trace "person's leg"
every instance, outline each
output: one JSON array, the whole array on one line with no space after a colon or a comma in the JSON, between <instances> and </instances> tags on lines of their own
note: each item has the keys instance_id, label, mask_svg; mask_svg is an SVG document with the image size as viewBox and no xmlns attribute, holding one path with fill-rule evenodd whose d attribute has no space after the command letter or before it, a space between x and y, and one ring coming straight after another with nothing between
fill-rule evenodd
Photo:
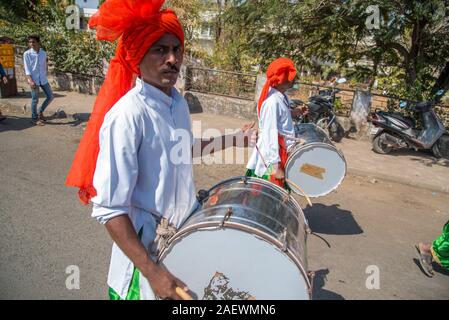
<instances>
[{"instance_id":1,"label":"person's leg","mask_svg":"<svg viewBox=\"0 0 449 320\"><path fill-rule=\"evenodd\" d=\"M449 271L449 220L443 228L442 234L432 243L430 250L432 255L434 259L439 265Z\"/></svg>"},{"instance_id":2,"label":"person's leg","mask_svg":"<svg viewBox=\"0 0 449 320\"><path fill-rule=\"evenodd\" d=\"M31 89L31 95L32 99L31 106L32 116L32 120L36 121L38 120L37 107L39 100L39 89L37 85L35 89Z\"/></svg>"},{"instance_id":3,"label":"person's leg","mask_svg":"<svg viewBox=\"0 0 449 320\"><path fill-rule=\"evenodd\" d=\"M423 272L429 277L433 277L434 273L432 265L432 261L431 244L429 243L418 243L415 247L418 253L419 262Z\"/></svg>"},{"instance_id":4,"label":"person's leg","mask_svg":"<svg viewBox=\"0 0 449 320\"><path fill-rule=\"evenodd\" d=\"M51 87L49 83L40 86L43 90L46 96L46 100L43 103L39 111L39 116L43 117L43 113L48 106L53 100L54 98L53 93Z\"/></svg>"}]
</instances>

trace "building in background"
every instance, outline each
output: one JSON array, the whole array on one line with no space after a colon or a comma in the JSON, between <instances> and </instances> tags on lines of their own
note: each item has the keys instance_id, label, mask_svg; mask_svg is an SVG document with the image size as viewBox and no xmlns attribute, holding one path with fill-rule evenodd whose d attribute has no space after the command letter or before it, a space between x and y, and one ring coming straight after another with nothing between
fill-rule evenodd
<instances>
[{"instance_id":1,"label":"building in background","mask_svg":"<svg viewBox=\"0 0 449 320\"><path fill-rule=\"evenodd\" d=\"M75 4L80 8L80 28L83 29L88 29L88 21L92 15L96 13L100 4L100 0L75 0Z\"/></svg>"}]
</instances>

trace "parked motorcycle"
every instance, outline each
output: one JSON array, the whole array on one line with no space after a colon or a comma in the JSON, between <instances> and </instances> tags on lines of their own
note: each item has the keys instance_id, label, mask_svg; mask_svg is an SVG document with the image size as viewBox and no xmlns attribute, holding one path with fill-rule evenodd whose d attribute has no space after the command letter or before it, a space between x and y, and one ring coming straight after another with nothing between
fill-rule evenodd
<instances>
[{"instance_id":1,"label":"parked motorcycle","mask_svg":"<svg viewBox=\"0 0 449 320\"><path fill-rule=\"evenodd\" d=\"M382 154L386 154L396 149L432 150L433 154L438 158L445 158L449 159L449 131L446 130L441 120L434 110L434 101L430 101L413 104L409 107L415 117L407 117L400 113L376 110L372 116L371 121L374 126L371 132L373 139L373 150L377 153ZM421 125L418 127L416 119L421 120ZM442 91L436 94L442 94Z\"/></svg>"},{"instance_id":2,"label":"parked motorcycle","mask_svg":"<svg viewBox=\"0 0 449 320\"><path fill-rule=\"evenodd\" d=\"M301 116L295 120L300 123L303 122L311 122L329 132L329 137L336 142L340 142L344 136L345 133L343 128L338 121L334 111L335 97L337 93L341 91L337 88L335 88L324 90L320 90L318 95L311 96L307 104L298 99L292 99L292 105L300 105L305 104L308 108L308 112L307 116ZM346 83L346 79L342 78L337 80L337 84Z\"/></svg>"}]
</instances>

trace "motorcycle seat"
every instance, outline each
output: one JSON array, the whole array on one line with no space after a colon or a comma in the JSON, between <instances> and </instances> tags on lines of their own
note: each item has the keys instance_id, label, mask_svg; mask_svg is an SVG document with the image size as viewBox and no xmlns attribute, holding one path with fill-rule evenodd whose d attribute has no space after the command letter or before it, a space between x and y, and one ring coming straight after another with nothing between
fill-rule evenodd
<instances>
[{"instance_id":1,"label":"motorcycle seat","mask_svg":"<svg viewBox=\"0 0 449 320\"><path fill-rule=\"evenodd\" d=\"M326 104L331 102L330 99L330 97L317 96L314 96L310 97L309 101L321 104L326 103Z\"/></svg>"},{"instance_id":2,"label":"motorcycle seat","mask_svg":"<svg viewBox=\"0 0 449 320\"><path fill-rule=\"evenodd\" d=\"M394 118L405 123L410 127L415 127L415 121L413 118L407 117L400 113L394 112L379 111L378 113L382 116L389 116Z\"/></svg>"}]
</instances>

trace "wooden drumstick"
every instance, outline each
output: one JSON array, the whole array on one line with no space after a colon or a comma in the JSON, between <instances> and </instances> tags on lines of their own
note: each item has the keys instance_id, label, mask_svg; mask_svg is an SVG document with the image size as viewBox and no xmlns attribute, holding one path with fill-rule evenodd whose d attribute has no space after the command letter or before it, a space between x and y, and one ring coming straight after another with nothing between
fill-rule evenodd
<instances>
[{"instance_id":1,"label":"wooden drumstick","mask_svg":"<svg viewBox=\"0 0 449 320\"><path fill-rule=\"evenodd\" d=\"M184 300L194 300L190 295L181 288L177 286L175 290L178 295Z\"/></svg>"},{"instance_id":2,"label":"wooden drumstick","mask_svg":"<svg viewBox=\"0 0 449 320\"><path fill-rule=\"evenodd\" d=\"M285 178L285 180L295 188L299 190L301 193L302 191L303 196L305 197L307 201L310 206L314 206L313 205L310 199L304 191L295 183L289 179Z\"/></svg>"}]
</instances>

